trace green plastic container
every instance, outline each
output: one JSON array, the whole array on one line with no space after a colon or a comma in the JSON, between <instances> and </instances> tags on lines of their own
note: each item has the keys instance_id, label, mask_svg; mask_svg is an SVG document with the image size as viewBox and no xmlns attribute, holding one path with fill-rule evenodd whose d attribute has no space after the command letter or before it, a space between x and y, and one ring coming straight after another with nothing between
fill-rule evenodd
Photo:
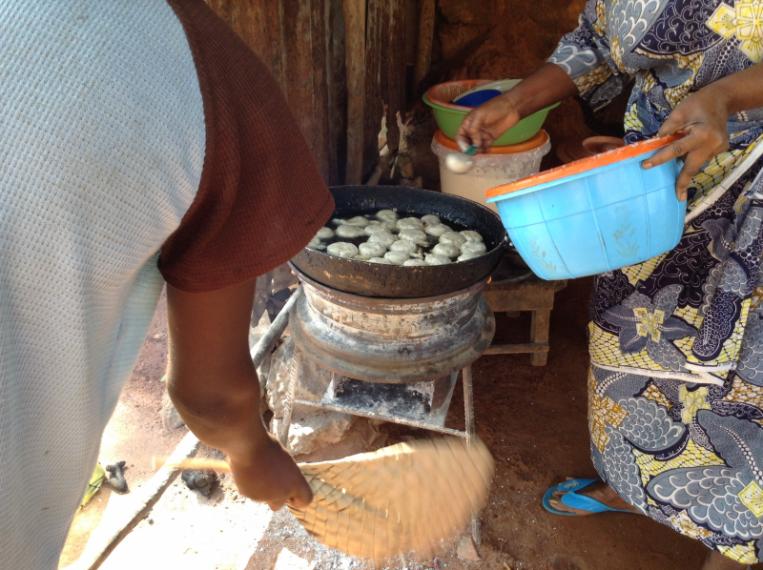
<instances>
[{"instance_id":1,"label":"green plastic container","mask_svg":"<svg viewBox=\"0 0 763 570\"><path fill-rule=\"evenodd\" d=\"M472 108L453 104L451 101L460 95L472 91L481 86L496 85L496 83L489 80L464 80L443 83L433 87L426 92L423 98L424 103L432 108L437 125L449 138L455 139L461 124ZM527 141L536 135L542 127L550 111L560 104L556 103L525 117L495 140L492 146L502 146L518 144ZM519 79L502 82L508 88L519 82Z\"/></svg>"}]
</instances>

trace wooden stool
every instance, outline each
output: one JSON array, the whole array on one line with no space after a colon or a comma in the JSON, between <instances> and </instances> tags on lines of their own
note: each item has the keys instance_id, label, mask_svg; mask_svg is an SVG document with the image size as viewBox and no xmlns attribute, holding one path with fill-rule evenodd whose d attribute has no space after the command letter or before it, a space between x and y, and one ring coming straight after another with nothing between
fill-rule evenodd
<instances>
[{"instance_id":1,"label":"wooden stool","mask_svg":"<svg viewBox=\"0 0 763 570\"><path fill-rule=\"evenodd\" d=\"M531 312L530 343L517 343L493 344L485 351L484 355L513 354L530 353L532 366L545 366L548 360L550 319L554 304L555 294L566 286L566 281L543 281L533 275L521 281L507 281L490 283L485 290L485 296L494 313L506 313Z\"/></svg>"}]
</instances>

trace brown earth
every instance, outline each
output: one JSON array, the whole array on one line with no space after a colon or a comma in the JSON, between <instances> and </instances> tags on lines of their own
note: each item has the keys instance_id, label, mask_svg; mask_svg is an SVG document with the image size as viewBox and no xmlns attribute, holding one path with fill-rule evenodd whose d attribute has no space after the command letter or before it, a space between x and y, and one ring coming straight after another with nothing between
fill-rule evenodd
<instances>
[{"instance_id":1,"label":"brown earth","mask_svg":"<svg viewBox=\"0 0 763 570\"><path fill-rule=\"evenodd\" d=\"M541 570L693 570L699 568L707 550L704 546L644 517L625 514L607 514L583 518L561 517L548 514L540 507L540 498L548 486L569 476L594 476L595 472L590 461L586 409L586 374L588 362L585 331L590 281L576 281L558 294L557 305L552 317L551 352L546 368L531 368L526 357L490 357L479 360L474 371L476 416L480 435L491 449L497 462L497 477L491 500L483 516L485 543L508 558L511 568ZM529 327L529 322L499 321L499 334L504 335ZM487 570L505 570L500 556L496 562L479 566Z\"/></svg>"},{"instance_id":2,"label":"brown earth","mask_svg":"<svg viewBox=\"0 0 763 570\"><path fill-rule=\"evenodd\" d=\"M488 507L483 514L482 561L463 562L451 551L423 566L410 564L396 568L418 569L551 570L698 570L707 551L705 547L646 518L633 515L611 514L582 518L562 518L547 514L540 506L540 498L547 486L568 476L591 476L595 473L589 459L586 414L586 376L587 360L585 328L590 281L577 281L559 294L552 320L552 349L548 366L541 368L530 367L528 356L492 356L477 361L474 371L476 416L479 433L493 452L497 465L497 475ZM307 569L366 569L364 565L316 546L284 511L272 516L266 508L245 508L229 481L225 480L223 497L212 503L201 501L176 481L150 515L111 555L106 568L135 568L143 564L140 545L166 541L166 555L190 569L209 556L183 546L185 529L212 524L216 512L224 509L214 534L245 533L259 523L265 529L253 549L251 540L238 543L252 551L244 556L248 569L271 570L278 558L277 568L286 568L284 553L302 558ZM133 487L151 474L151 457L168 453L184 431L165 432L158 421L166 348L163 315L161 311L104 438L103 458L128 459L128 479ZM77 516L66 555L72 561L106 503L124 498L105 491ZM521 340L530 325L527 317L499 318L498 338ZM459 424L461 399L457 396L452 405L453 426ZM216 539L207 538L206 546L198 543L195 548L214 548ZM166 540L155 535L166 531ZM401 430L388 429L394 435Z\"/></svg>"}]
</instances>

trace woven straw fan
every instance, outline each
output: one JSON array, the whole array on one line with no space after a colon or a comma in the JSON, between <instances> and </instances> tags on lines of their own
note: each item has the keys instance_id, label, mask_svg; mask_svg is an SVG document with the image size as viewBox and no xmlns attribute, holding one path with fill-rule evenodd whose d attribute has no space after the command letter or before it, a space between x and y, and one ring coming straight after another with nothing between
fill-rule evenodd
<instances>
[{"instance_id":1,"label":"woven straw fan","mask_svg":"<svg viewBox=\"0 0 763 570\"><path fill-rule=\"evenodd\" d=\"M350 555L380 563L400 554L412 554L420 559L429 556L440 550L442 541L453 537L466 528L471 517L485 506L494 470L493 460L485 445L479 441L467 442L460 438L448 437L396 444L373 452L354 455L339 460L298 464L314 493L314 501L305 509L289 508L306 530L324 544ZM176 466L182 469L205 469L228 470L224 461L189 459Z\"/></svg>"}]
</instances>

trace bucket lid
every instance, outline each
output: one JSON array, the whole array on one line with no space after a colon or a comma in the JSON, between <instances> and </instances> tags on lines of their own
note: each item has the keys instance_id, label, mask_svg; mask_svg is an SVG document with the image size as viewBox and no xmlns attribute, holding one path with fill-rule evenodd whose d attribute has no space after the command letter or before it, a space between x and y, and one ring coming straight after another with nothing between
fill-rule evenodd
<instances>
[{"instance_id":1,"label":"bucket lid","mask_svg":"<svg viewBox=\"0 0 763 570\"><path fill-rule=\"evenodd\" d=\"M669 145L680 137L673 135L669 136L650 139L574 161L507 184L501 185L489 190L485 194L487 198L493 198L547 183L595 169L610 165L618 162L654 151Z\"/></svg>"},{"instance_id":2,"label":"bucket lid","mask_svg":"<svg viewBox=\"0 0 763 570\"><path fill-rule=\"evenodd\" d=\"M479 154L498 155L514 154L531 151L544 146L549 140L549 135L545 130L541 129L537 134L530 139L521 143L513 145L497 146L490 147L484 152ZM434 139L437 143L446 148L453 151L462 152L456 141L446 136L442 131L438 129L435 134Z\"/></svg>"}]
</instances>

